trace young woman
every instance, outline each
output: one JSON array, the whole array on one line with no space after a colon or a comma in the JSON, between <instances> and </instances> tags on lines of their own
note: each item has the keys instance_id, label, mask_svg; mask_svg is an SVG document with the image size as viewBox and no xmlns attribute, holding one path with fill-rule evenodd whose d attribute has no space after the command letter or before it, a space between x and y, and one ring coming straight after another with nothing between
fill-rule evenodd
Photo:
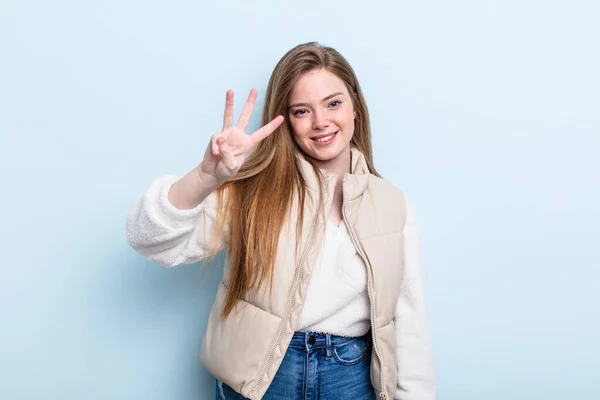
<instances>
[{"instance_id":1,"label":"young woman","mask_svg":"<svg viewBox=\"0 0 600 400\"><path fill-rule=\"evenodd\" d=\"M378 176L373 166L369 117L366 103L352 67L336 50L310 42L293 48L278 62L268 84L261 123L263 127L249 136L245 133L257 95L252 89L238 122L234 124L232 91L227 91L223 130L212 136L201 163L183 178L168 176L156 180L136 202L126 223L130 246L146 257L168 267L196 262L227 249L223 280L218 289L202 344L201 361L217 379L217 399L374 399L430 400L436 398L432 357L428 336L418 251L418 233L414 215L400 190Z\"/></svg>"}]
</instances>

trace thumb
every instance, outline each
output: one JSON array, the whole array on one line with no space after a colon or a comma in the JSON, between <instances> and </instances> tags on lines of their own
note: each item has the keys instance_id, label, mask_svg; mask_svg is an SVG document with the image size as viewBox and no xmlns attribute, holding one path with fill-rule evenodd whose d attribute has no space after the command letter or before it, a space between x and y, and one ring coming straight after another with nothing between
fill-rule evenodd
<instances>
[{"instance_id":1,"label":"thumb","mask_svg":"<svg viewBox=\"0 0 600 400\"><path fill-rule=\"evenodd\" d=\"M228 144L224 139L219 145L219 150L222 155L223 162L228 170L233 171L237 168L237 162L235 157L233 154L232 150Z\"/></svg>"}]
</instances>

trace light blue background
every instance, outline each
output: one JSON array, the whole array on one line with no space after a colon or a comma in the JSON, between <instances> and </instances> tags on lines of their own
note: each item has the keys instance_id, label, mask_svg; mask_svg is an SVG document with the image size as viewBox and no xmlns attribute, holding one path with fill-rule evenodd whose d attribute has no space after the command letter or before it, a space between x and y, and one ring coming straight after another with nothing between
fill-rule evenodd
<instances>
[{"instance_id":1,"label":"light blue background","mask_svg":"<svg viewBox=\"0 0 600 400\"><path fill-rule=\"evenodd\" d=\"M205 273L197 265L166 270L137 256L126 244L123 222L134 200L155 177L169 173L184 174L200 161L210 135L220 128L225 90L236 90L238 105L252 87L258 88L260 105L270 72L283 53L298 43L314 39L337 48L350 60L360 78L371 112L376 166L383 175L404 190L420 216L430 326L435 351L440 400L583 400L600 398L600 249L600 78L600 6L594 1L475 0L378 2L374 1L230 2L175 1L2 1L0 8L0 165L2 184L0 238L0 398L70 400L93 399L212 399L215 383L197 359L208 313L221 272L218 264ZM252 127L256 129L260 112L255 112Z\"/></svg>"}]
</instances>

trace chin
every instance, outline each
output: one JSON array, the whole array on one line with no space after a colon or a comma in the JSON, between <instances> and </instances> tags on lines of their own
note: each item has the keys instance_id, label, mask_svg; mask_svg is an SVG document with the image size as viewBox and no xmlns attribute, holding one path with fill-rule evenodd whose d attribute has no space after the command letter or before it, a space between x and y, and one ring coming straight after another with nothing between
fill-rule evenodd
<instances>
[{"instance_id":1,"label":"chin","mask_svg":"<svg viewBox=\"0 0 600 400\"><path fill-rule=\"evenodd\" d=\"M330 149L324 150L314 149L310 148L308 152L303 150L303 152L310 157L316 160L324 162L333 160L340 156L344 151L344 149Z\"/></svg>"}]
</instances>

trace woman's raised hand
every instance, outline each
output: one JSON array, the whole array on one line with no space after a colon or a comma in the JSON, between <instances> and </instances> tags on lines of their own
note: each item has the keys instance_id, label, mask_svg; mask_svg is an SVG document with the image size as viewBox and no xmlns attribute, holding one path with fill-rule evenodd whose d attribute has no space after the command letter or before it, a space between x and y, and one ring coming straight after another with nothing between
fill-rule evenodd
<instances>
[{"instance_id":1,"label":"woman's raised hand","mask_svg":"<svg viewBox=\"0 0 600 400\"><path fill-rule=\"evenodd\" d=\"M255 103L257 94L256 90L252 89L236 126L232 125L234 121L233 108L233 94L231 90L227 91L223 127L222 131L213 135L205 153L203 161L197 168L197 172L205 179L211 180L211 186L218 186L235 176L245 161L249 152L254 146L274 132L284 120L283 116L278 116L267 124L251 134L245 134Z\"/></svg>"}]
</instances>

